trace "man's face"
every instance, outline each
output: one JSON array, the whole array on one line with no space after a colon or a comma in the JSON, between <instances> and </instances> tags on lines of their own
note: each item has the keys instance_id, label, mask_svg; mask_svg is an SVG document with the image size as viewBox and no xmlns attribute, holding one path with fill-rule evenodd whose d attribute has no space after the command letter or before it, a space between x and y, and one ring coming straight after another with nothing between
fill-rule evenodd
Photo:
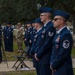
<instances>
[{"instance_id":1,"label":"man's face","mask_svg":"<svg viewBox=\"0 0 75 75\"><path fill-rule=\"evenodd\" d=\"M21 23L18 23L18 27L21 27Z\"/></svg>"},{"instance_id":2,"label":"man's face","mask_svg":"<svg viewBox=\"0 0 75 75\"><path fill-rule=\"evenodd\" d=\"M47 14L45 13L41 13L40 16L41 22L45 23L43 22L45 22L47 18Z\"/></svg>"},{"instance_id":3,"label":"man's face","mask_svg":"<svg viewBox=\"0 0 75 75\"><path fill-rule=\"evenodd\" d=\"M55 28L59 28L61 24L62 24L65 19L63 17L59 16L55 16L53 20L53 23Z\"/></svg>"},{"instance_id":4,"label":"man's face","mask_svg":"<svg viewBox=\"0 0 75 75\"><path fill-rule=\"evenodd\" d=\"M35 28L37 31L38 25L38 23L35 23Z\"/></svg>"},{"instance_id":5,"label":"man's face","mask_svg":"<svg viewBox=\"0 0 75 75\"><path fill-rule=\"evenodd\" d=\"M35 27L35 23L32 23L32 27Z\"/></svg>"},{"instance_id":6,"label":"man's face","mask_svg":"<svg viewBox=\"0 0 75 75\"><path fill-rule=\"evenodd\" d=\"M9 27L11 27L11 25L9 24L6 25Z\"/></svg>"},{"instance_id":7,"label":"man's face","mask_svg":"<svg viewBox=\"0 0 75 75\"><path fill-rule=\"evenodd\" d=\"M27 24L27 28L29 28L31 25L32 24Z\"/></svg>"}]
</instances>

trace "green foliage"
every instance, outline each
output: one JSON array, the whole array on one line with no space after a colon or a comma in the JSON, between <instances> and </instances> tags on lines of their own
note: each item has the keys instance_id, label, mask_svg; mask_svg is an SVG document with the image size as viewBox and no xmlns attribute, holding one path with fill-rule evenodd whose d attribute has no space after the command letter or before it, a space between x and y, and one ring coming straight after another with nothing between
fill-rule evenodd
<instances>
[{"instance_id":1,"label":"green foliage","mask_svg":"<svg viewBox=\"0 0 75 75\"><path fill-rule=\"evenodd\" d=\"M35 0L0 0L0 19L3 21L7 21L16 22L20 21L25 22L23 21L31 20L37 17L38 14L36 13L38 13L36 4ZM34 14L35 14L35 15L34 16Z\"/></svg>"}]
</instances>

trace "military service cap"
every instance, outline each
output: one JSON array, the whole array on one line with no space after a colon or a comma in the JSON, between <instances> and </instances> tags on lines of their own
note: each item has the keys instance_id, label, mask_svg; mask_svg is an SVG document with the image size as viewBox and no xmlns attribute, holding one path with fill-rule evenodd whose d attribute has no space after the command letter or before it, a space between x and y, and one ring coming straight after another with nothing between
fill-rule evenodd
<instances>
[{"instance_id":1,"label":"military service cap","mask_svg":"<svg viewBox=\"0 0 75 75\"><path fill-rule=\"evenodd\" d=\"M41 12L39 13L48 13L46 12L51 13L52 13L52 8L46 7L40 7L39 11Z\"/></svg>"},{"instance_id":2,"label":"military service cap","mask_svg":"<svg viewBox=\"0 0 75 75\"><path fill-rule=\"evenodd\" d=\"M54 12L54 16L61 16L65 18L67 20L68 20L70 16L67 12L61 10L57 10Z\"/></svg>"}]
</instances>

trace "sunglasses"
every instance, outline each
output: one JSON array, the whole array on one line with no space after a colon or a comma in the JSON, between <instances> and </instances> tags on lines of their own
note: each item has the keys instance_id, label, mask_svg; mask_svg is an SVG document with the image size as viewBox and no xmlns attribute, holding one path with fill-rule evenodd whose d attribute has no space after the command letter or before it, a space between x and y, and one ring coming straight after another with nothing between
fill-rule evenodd
<instances>
[{"instance_id":1,"label":"sunglasses","mask_svg":"<svg viewBox=\"0 0 75 75\"><path fill-rule=\"evenodd\" d=\"M65 19L57 18L52 19L55 21L59 20L63 20Z\"/></svg>"}]
</instances>

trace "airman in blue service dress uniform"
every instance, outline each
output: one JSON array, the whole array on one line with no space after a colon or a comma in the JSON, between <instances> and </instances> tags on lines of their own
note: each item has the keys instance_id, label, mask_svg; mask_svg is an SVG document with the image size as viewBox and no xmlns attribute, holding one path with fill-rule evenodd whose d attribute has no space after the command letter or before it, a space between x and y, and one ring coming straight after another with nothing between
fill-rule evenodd
<instances>
[{"instance_id":1,"label":"airman in blue service dress uniform","mask_svg":"<svg viewBox=\"0 0 75 75\"><path fill-rule=\"evenodd\" d=\"M1 50L2 42L2 28L0 23L0 64L2 61L2 54Z\"/></svg>"},{"instance_id":2,"label":"airman in blue service dress uniform","mask_svg":"<svg viewBox=\"0 0 75 75\"><path fill-rule=\"evenodd\" d=\"M7 39L6 37L7 27L8 29L7 25L6 25L3 30L4 42L5 49L7 52Z\"/></svg>"},{"instance_id":3,"label":"airman in blue service dress uniform","mask_svg":"<svg viewBox=\"0 0 75 75\"><path fill-rule=\"evenodd\" d=\"M37 38L38 40L39 36L41 36L41 34L43 23L42 23L40 18L36 18L35 23L35 28L37 31L34 37L34 39L33 43L31 47L31 49L29 53L33 56L33 65L36 69L36 71L37 75L40 75L39 67L38 63L39 62L35 60L34 56L35 50L37 46L37 41L38 43Z\"/></svg>"},{"instance_id":4,"label":"airman in blue service dress uniform","mask_svg":"<svg viewBox=\"0 0 75 75\"><path fill-rule=\"evenodd\" d=\"M72 61L71 57L71 53L73 41L72 36L70 32L67 28L66 26L66 22L68 19L70 15L66 12L60 10L56 10L54 13L54 21L53 19L54 26L57 30L57 34L56 35L53 42L53 46L51 58L50 63L50 67L52 70L53 75L73 75Z\"/></svg>"},{"instance_id":5,"label":"airman in blue service dress uniform","mask_svg":"<svg viewBox=\"0 0 75 75\"><path fill-rule=\"evenodd\" d=\"M31 48L32 44L32 39L34 38L31 38L32 34L32 29L31 22L28 22L27 25L27 29L24 36L24 41L27 47L29 47L28 51L27 52L28 58L32 57L31 56L30 57L29 52Z\"/></svg>"},{"instance_id":6,"label":"airman in blue service dress uniform","mask_svg":"<svg viewBox=\"0 0 75 75\"><path fill-rule=\"evenodd\" d=\"M46 7L41 7L39 10L41 14L40 13L41 23L42 21L44 25L42 29L41 36L40 35L37 41L38 41L37 44L38 42L37 47L35 50L35 58L39 63L39 65L40 75L51 75L50 65L50 61L49 61L52 48L52 44L54 36L56 31L54 27L53 28L53 23L51 21L51 16L52 8Z\"/></svg>"},{"instance_id":7,"label":"airman in blue service dress uniform","mask_svg":"<svg viewBox=\"0 0 75 75\"><path fill-rule=\"evenodd\" d=\"M30 23L32 23L32 33L30 37L30 42L33 43L34 37L36 32L35 25L35 20L34 20Z\"/></svg>"},{"instance_id":8,"label":"airman in blue service dress uniform","mask_svg":"<svg viewBox=\"0 0 75 75\"><path fill-rule=\"evenodd\" d=\"M8 22L6 28L5 26L4 31L3 35L4 33L4 38L5 50L11 52L13 52L13 28L11 28L11 24L12 23Z\"/></svg>"},{"instance_id":9,"label":"airman in blue service dress uniform","mask_svg":"<svg viewBox=\"0 0 75 75\"><path fill-rule=\"evenodd\" d=\"M31 35L32 31L31 22L28 22L27 25L27 29L24 36L24 42L28 45L26 46L31 46L31 43L29 42Z\"/></svg>"}]
</instances>

